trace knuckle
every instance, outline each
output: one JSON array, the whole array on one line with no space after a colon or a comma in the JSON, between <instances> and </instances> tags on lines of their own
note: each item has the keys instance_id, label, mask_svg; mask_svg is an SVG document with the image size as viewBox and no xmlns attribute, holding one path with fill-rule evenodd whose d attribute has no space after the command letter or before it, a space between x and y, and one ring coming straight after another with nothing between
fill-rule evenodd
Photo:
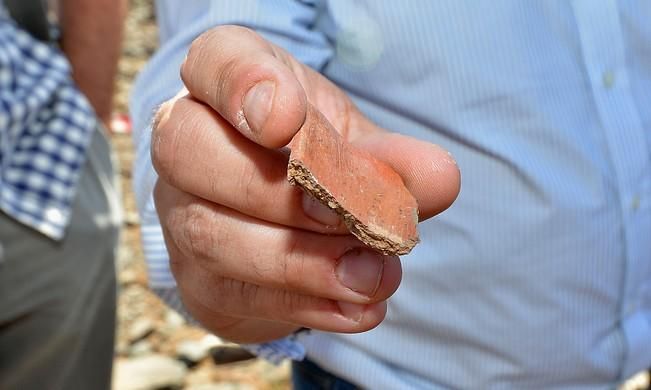
<instances>
[{"instance_id":1,"label":"knuckle","mask_svg":"<svg viewBox=\"0 0 651 390\"><path fill-rule=\"evenodd\" d=\"M172 237L177 238L179 231L179 224L182 220L184 214L182 205L171 203L179 203L171 199L168 199L168 195L166 192L165 184L159 179L154 189L154 194L157 207L160 211L158 213L160 220L161 226L164 232L169 232Z\"/></svg>"},{"instance_id":2,"label":"knuckle","mask_svg":"<svg viewBox=\"0 0 651 390\"><path fill-rule=\"evenodd\" d=\"M213 259L214 251L214 238L211 220L207 218L205 208L197 204L193 204L186 207L181 211L173 212L174 217L168 220L172 227L180 230L175 236L176 240L175 244L187 255L199 260Z\"/></svg>"},{"instance_id":3,"label":"knuckle","mask_svg":"<svg viewBox=\"0 0 651 390\"><path fill-rule=\"evenodd\" d=\"M157 179L154 185L152 192L154 203L156 207L160 217L161 209L167 209L167 207L162 207L165 202L166 204L167 196L165 186L163 180Z\"/></svg>"},{"instance_id":4,"label":"knuckle","mask_svg":"<svg viewBox=\"0 0 651 390\"><path fill-rule=\"evenodd\" d=\"M156 212L164 232L166 231L168 219L175 209L174 205L176 198L174 192L162 179L158 178L155 183L152 191L152 195Z\"/></svg>"},{"instance_id":5,"label":"knuckle","mask_svg":"<svg viewBox=\"0 0 651 390\"><path fill-rule=\"evenodd\" d=\"M306 271L307 256L304 249L300 238L296 235L292 235L288 239L287 249L288 249L284 258L279 264L281 268L281 275L283 284L285 288L291 291L300 291L305 289L306 279L308 275Z\"/></svg>"},{"instance_id":6,"label":"knuckle","mask_svg":"<svg viewBox=\"0 0 651 390\"><path fill-rule=\"evenodd\" d=\"M201 130L195 118L196 110L187 98L180 98L165 103L161 108L156 118L152 128L151 153L152 163L154 168L162 179L171 184L176 186L178 180L177 169L176 169L180 159L187 159L192 157L192 154L184 153L181 149L184 145L184 139L194 139L199 136Z\"/></svg>"},{"instance_id":7,"label":"knuckle","mask_svg":"<svg viewBox=\"0 0 651 390\"><path fill-rule=\"evenodd\" d=\"M269 307L267 298L268 290L254 284L239 280L230 278L220 278L219 282L210 287L215 300L212 304L219 312L228 315L247 317L268 317L268 312L274 312Z\"/></svg>"},{"instance_id":8,"label":"knuckle","mask_svg":"<svg viewBox=\"0 0 651 390\"><path fill-rule=\"evenodd\" d=\"M270 314L274 319L282 321L297 322L302 307L304 307L304 303L305 297L286 290L274 290L272 299L273 305L273 309Z\"/></svg>"},{"instance_id":9,"label":"knuckle","mask_svg":"<svg viewBox=\"0 0 651 390\"><path fill-rule=\"evenodd\" d=\"M178 253L169 253L169 262L170 270L172 274L176 280L182 280L185 267L185 263L182 258Z\"/></svg>"},{"instance_id":10,"label":"knuckle","mask_svg":"<svg viewBox=\"0 0 651 390\"><path fill-rule=\"evenodd\" d=\"M157 172L164 180L169 181L171 169L173 167L175 158L175 147L176 139L173 121L171 117L171 105L175 103L166 102L161 108L157 114L152 127L151 147L150 149L153 166Z\"/></svg>"},{"instance_id":11,"label":"knuckle","mask_svg":"<svg viewBox=\"0 0 651 390\"><path fill-rule=\"evenodd\" d=\"M257 188L256 181L259 180L257 169L253 164L246 164L241 167L241 171L239 177L239 186L243 193L241 200L243 202L242 207L246 210L254 210L260 206L260 202L264 200L258 196L256 189Z\"/></svg>"},{"instance_id":12,"label":"knuckle","mask_svg":"<svg viewBox=\"0 0 651 390\"><path fill-rule=\"evenodd\" d=\"M233 291L236 291L240 302L242 303L242 307L243 313L252 313L258 311L258 307L260 303L260 298L261 290L260 286L250 283L243 282L239 281L233 281Z\"/></svg>"},{"instance_id":13,"label":"knuckle","mask_svg":"<svg viewBox=\"0 0 651 390\"><path fill-rule=\"evenodd\" d=\"M208 90L212 90L214 94L213 99L217 107L226 107L228 103L228 98L230 95L230 86L233 80L236 80L238 71L241 71L242 65L239 54L235 53L227 56L224 52L225 57L221 63L221 65L213 70L213 74L210 80L212 80L212 84Z\"/></svg>"},{"instance_id":14,"label":"knuckle","mask_svg":"<svg viewBox=\"0 0 651 390\"><path fill-rule=\"evenodd\" d=\"M209 31L200 35L192 41L188 50L186 57L181 65L180 72L181 79L187 84L191 81L191 77L194 72L194 70L197 60L201 55L208 42L211 38L211 31Z\"/></svg>"},{"instance_id":15,"label":"knuckle","mask_svg":"<svg viewBox=\"0 0 651 390\"><path fill-rule=\"evenodd\" d=\"M152 123L152 133L156 133L159 126L162 122L163 124L166 119L169 112L169 108L171 101L169 100L162 103L158 108L153 118Z\"/></svg>"}]
</instances>

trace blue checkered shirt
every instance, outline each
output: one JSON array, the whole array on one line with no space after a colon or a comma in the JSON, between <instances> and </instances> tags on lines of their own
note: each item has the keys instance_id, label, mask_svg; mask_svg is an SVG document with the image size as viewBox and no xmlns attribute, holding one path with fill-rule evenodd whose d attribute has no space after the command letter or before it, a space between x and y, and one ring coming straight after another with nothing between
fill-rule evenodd
<instances>
[{"instance_id":1,"label":"blue checkered shirt","mask_svg":"<svg viewBox=\"0 0 651 390\"><path fill-rule=\"evenodd\" d=\"M95 115L87 100L76 88L72 80L70 67L63 55L55 48L36 40L20 29L0 10L0 210L22 223L56 240L63 238L71 213L71 207L75 194L75 190L85 158L85 153L96 125Z\"/></svg>"}]
</instances>

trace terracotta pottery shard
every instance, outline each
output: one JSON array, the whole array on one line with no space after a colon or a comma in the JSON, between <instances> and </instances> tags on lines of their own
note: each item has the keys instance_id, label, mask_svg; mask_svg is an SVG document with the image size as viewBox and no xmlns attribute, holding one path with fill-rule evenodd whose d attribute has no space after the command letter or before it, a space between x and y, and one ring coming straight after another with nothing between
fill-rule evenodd
<instances>
[{"instance_id":1,"label":"terracotta pottery shard","mask_svg":"<svg viewBox=\"0 0 651 390\"><path fill-rule=\"evenodd\" d=\"M401 178L391 167L364 151L356 148L344 140L321 113L309 105L305 123L289 144L291 151L288 167L288 179L291 184L299 186L340 215L351 233L368 246L386 254L407 254L419 242L417 229L418 217L418 207L415 199L406 188Z\"/></svg>"}]
</instances>

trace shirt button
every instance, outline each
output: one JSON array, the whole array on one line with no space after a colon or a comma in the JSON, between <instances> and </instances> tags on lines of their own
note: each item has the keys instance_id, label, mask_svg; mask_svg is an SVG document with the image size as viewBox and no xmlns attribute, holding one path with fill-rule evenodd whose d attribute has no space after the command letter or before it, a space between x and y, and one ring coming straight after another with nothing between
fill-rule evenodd
<instances>
[{"instance_id":1,"label":"shirt button","mask_svg":"<svg viewBox=\"0 0 651 390\"><path fill-rule=\"evenodd\" d=\"M343 27L337 34L335 50L337 57L345 64L357 70L366 70L371 68L377 64L384 50L384 46L381 29L379 25L371 16L357 15L356 23Z\"/></svg>"},{"instance_id":2,"label":"shirt button","mask_svg":"<svg viewBox=\"0 0 651 390\"><path fill-rule=\"evenodd\" d=\"M631 200L631 204L630 206L633 211L637 211L639 209L641 200L639 195L634 195Z\"/></svg>"},{"instance_id":3,"label":"shirt button","mask_svg":"<svg viewBox=\"0 0 651 390\"><path fill-rule=\"evenodd\" d=\"M602 81L605 88L610 89L614 86L615 80L615 76L613 72L614 71L608 70L603 73L602 77Z\"/></svg>"}]
</instances>

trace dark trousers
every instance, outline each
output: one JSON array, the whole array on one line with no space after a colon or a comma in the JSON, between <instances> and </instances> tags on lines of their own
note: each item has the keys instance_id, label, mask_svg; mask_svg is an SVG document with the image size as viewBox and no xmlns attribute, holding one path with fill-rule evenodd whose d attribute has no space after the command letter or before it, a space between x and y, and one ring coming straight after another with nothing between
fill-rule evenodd
<instances>
[{"instance_id":1,"label":"dark trousers","mask_svg":"<svg viewBox=\"0 0 651 390\"><path fill-rule=\"evenodd\" d=\"M333 390L352 390L360 388L324 370L312 361L306 359L303 361L292 363L292 377L293 389L298 390L320 390L324 389Z\"/></svg>"},{"instance_id":2,"label":"dark trousers","mask_svg":"<svg viewBox=\"0 0 651 390\"><path fill-rule=\"evenodd\" d=\"M63 240L56 242L0 213L0 245L3 249L0 264L0 389L5 390L87 390L110 390L115 321L116 290L114 257L118 236L119 221L118 194L112 183L113 172L107 140L98 130L89 149L87 162L79 182L70 225Z\"/></svg>"}]
</instances>

